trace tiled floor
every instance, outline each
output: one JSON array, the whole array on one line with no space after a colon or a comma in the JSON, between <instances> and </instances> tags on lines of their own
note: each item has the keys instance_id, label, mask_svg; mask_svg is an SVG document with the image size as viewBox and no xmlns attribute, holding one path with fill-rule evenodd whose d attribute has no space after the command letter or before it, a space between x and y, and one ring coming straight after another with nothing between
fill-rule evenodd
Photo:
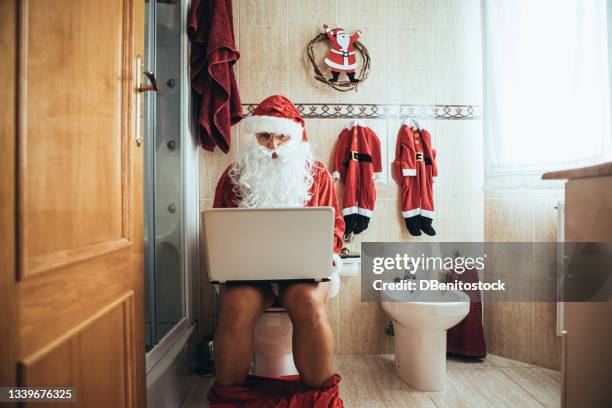
<instances>
[{"instance_id":1,"label":"tiled floor","mask_svg":"<svg viewBox=\"0 0 612 408\"><path fill-rule=\"evenodd\" d=\"M447 359L447 388L440 392L420 392L406 385L396 375L392 355L340 355L336 357L335 370L342 375L341 395L346 407L429 407L436 408L459 407L560 407L560 373L555 371L493 355L489 355L483 362L468 362L456 359ZM190 391L183 404L183 408L206 407L206 393L213 379L194 376Z\"/></svg>"}]
</instances>

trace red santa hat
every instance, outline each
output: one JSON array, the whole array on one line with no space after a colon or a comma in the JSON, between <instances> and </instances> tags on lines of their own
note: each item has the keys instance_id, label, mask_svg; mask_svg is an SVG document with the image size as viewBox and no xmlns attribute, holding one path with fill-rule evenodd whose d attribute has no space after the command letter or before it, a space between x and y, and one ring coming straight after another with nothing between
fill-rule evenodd
<instances>
[{"instance_id":1,"label":"red santa hat","mask_svg":"<svg viewBox=\"0 0 612 408\"><path fill-rule=\"evenodd\" d=\"M253 112L251 116L246 117L243 121L243 128L246 133L257 133L266 132L289 136L293 139L301 138L304 142L308 139L305 129L304 120L293 103L285 97L280 95L272 95L261 102Z\"/></svg>"},{"instance_id":2,"label":"red santa hat","mask_svg":"<svg viewBox=\"0 0 612 408\"><path fill-rule=\"evenodd\" d=\"M325 24L323 27L324 27L325 32L331 32L331 34L335 36L339 33L341 32L345 32L346 31L342 28L338 26L335 26L337 27L333 29L329 28L329 26Z\"/></svg>"}]
</instances>

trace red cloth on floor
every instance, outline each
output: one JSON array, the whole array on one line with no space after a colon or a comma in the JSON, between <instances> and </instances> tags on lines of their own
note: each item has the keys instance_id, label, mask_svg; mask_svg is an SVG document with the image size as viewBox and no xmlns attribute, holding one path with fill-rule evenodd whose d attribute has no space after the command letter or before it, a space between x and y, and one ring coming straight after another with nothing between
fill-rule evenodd
<instances>
[{"instance_id":1,"label":"red cloth on floor","mask_svg":"<svg viewBox=\"0 0 612 408\"><path fill-rule=\"evenodd\" d=\"M297 376L290 376L279 378L270 378L254 376L248 376L243 386L222 386L215 383L208 392L208 400L211 408L235 408L239 407L250 408L340 408L345 407L339 395L339 383L341 379L340 375L334 374L318 389L306 389Z\"/></svg>"},{"instance_id":2,"label":"red cloth on floor","mask_svg":"<svg viewBox=\"0 0 612 408\"><path fill-rule=\"evenodd\" d=\"M478 357L483 358L487 355L482 320L482 311L481 294L479 290L464 291L470 298L470 309L468 315L459 323L447 331L447 352L472 357ZM479 281L478 272L476 269L469 269L461 274L454 271L447 272L447 282L461 281L471 283L475 283Z\"/></svg>"},{"instance_id":3,"label":"red cloth on floor","mask_svg":"<svg viewBox=\"0 0 612 408\"><path fill-rule=\"evenodd\" d=\"M192 0L188 16L188 33L191 44L190 58L191 78L196 114L198 118L198 134L201 145L205 150L213 151L216 144L225 154L229 151L231 140L230 126L242 120L242 109L233 67L239 57L239 53L235 45L233 28L232 5L232 0Z\"/></svg>"}]
</instances>

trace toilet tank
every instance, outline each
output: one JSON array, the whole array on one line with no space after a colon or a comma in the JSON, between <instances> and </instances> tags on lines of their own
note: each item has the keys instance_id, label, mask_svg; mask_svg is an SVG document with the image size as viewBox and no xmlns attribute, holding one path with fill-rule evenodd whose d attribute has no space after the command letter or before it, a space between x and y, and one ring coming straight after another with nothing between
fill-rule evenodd
<instances>
[{"instance_id":1,"label":"toilet tank","mask_svg":"<svg viewBox=\"0 0 612 408\"><path fill-rule=\"evenodd\" d=\"M361 257L348 257L346 258L342 258L343 265L339 273L339 277L360 277L360 269Z\"/></svg>"}]
</instances>

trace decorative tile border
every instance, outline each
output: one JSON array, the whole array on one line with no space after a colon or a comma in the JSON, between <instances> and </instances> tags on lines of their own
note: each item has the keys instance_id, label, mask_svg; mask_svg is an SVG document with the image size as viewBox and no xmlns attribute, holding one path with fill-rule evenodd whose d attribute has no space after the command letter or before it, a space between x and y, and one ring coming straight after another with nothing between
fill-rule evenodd
<instances>
[{"instance_id":1,"label":"decorative tile border","mask_svg":"<svg viewBox=\"0 0 612 408\"><path fill-rule=\"evenodd\" d=\"M317 119L406 119L410 118L421 119L456 120L478 120L483 118L483 110L482 106L476 105L404 105L382 104L333 104L315 103L311 104L306 103L302 104L296 104L297 109L299 110L304 118ZM250 115L258 104L243 104L243 111L246 116Z\"/></svg>"}]
</instances>

